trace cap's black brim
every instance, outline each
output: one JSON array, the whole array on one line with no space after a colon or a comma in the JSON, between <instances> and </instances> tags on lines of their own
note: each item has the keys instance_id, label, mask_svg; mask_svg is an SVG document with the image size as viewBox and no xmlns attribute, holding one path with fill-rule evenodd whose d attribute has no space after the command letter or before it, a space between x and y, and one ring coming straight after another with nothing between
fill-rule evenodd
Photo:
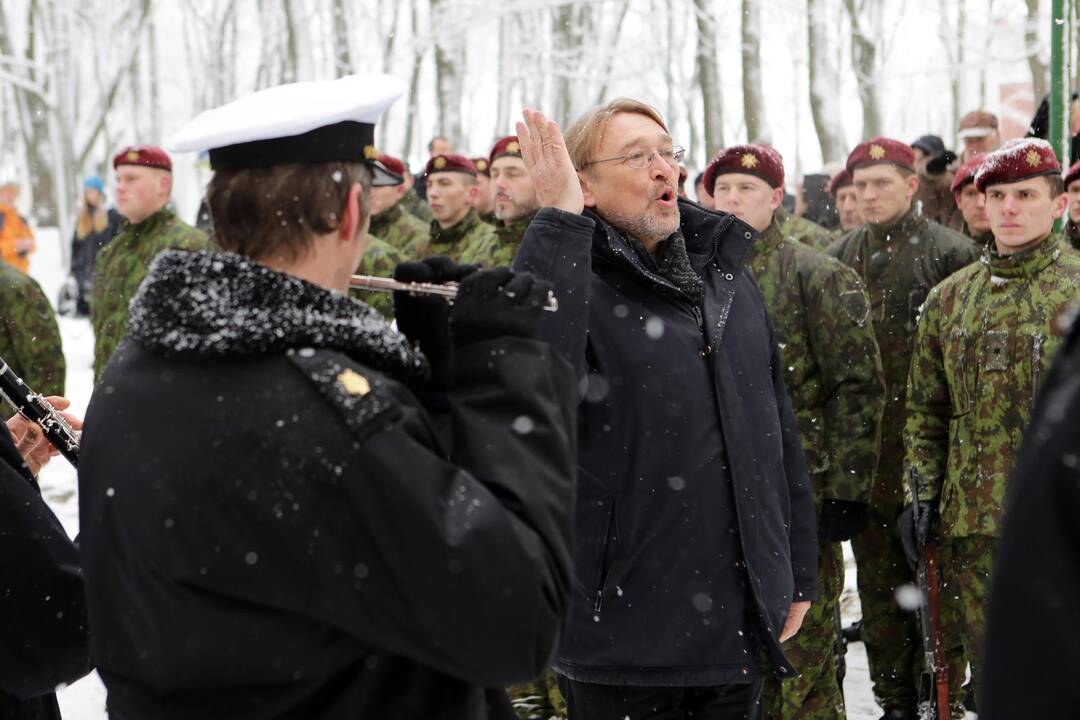
<instances>
[{"instance_id":1,"label":"cap's black brim","mask_svg":"<svg viewBox=\"0 0 1080 720\"><path fill-rule=\"evenodd\" d=\"M401 184L405 181L402 177L390 171L378 161L367 161L373 172L372 186L377 187L396 186Z\"/></svg>"}]
</instances>

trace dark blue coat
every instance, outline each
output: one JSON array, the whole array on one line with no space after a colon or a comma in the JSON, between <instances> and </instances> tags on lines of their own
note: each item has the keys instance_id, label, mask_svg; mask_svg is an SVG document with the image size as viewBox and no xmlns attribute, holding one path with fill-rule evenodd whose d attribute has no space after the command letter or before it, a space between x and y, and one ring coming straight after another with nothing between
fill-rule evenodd
<instances>
[{"instance_id":1,"label":"dark blue coat","mask_svg":"<svg viewBox=\"0 0 1080 720\"><path fill-rule=\"evenodd\" d=\"M682 230L691 264L704 281L704 302L700 305L672 283L647 269L623 235L589 212L582 216L543 209L528 229L514 266L553 281L561 309L545 319L544 338L572 361L580 381L578 478L572 604L555 669L582 682L655 686L701 686L745 682L765 671L786 675L793 673L777 640L792 601L816 597L815 517L805 463L782 377L777 344L759 290L743 263L755 232L734 218L681 200ZM758 648L764 650L770 667L760 669Z\"/></svg>"}]
</instances>

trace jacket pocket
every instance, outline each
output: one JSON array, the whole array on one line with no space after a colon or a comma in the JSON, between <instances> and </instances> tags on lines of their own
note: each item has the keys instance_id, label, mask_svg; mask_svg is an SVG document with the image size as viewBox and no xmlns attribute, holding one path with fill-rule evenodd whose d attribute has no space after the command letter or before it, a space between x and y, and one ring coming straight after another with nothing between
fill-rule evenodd
<instances>
[{"instance_id":1,"label":"jacket pocket","mask_svg":"<svg viewBox=\"0 0 1080 720\"><path fill-rule=\"evenodd\" d=\"M972 369L969 355L971 344L966 328L960 327L953 327L949 333L943 352L945 365L947 369L949 398L953 417L959 417L969 412L972 408L972 402L970 390L969 375Z\"/></svg>"},{"instance_id":2,"label":"jacket pocket","mask_svg":"<svg viewBox=\"0 0 1080 720\"><path fill-rule=\"evenodd\" d=\"M602 608L605 590L609 574L618 550L619 536L617 513L617 499L612 498L609 505L608 516L605 526L604 537L597 565L598 569L594 597L594 612L599 613Z\"/></svg>"}]
</instances>

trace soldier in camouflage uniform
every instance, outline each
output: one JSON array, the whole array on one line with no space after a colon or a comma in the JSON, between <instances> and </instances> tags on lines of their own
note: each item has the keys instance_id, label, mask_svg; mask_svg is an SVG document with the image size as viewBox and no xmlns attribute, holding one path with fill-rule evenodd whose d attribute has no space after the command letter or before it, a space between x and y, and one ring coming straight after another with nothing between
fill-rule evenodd
<instances>
[{"instance_id":1,"label":"soldier in camouflage uniform","mask_svg":"<svg viewBox=\"0 0 1080 720\"><path fill-rule=\"evenodd\" d=\"M1061 238L1053 232L1053 224L1067 209L1058 163L1050 145L1039 139L1012 140L987 158L974 177L978 190L984 192L995 242L985 248L981 261L961 270L934 288L927 298L919 324L910 373L905 433L906 463L918 480L918 501L935 521L929 530L942 541L940 561L947 592L943 594L946 611L953 616L950 625L961 629L977 696L980 692L985 613L994 545L1000 531L1008 479L1041 381L1061 341L1053 325L1074 299L1080 283L1080 256L1063 250ZM962 676L950 679L957 690Z\"/></svg>"},{"instance_id":2,"label":"soldier in camouflage uniform","mask_svg":"<svg viewBox=\"0 0 1080 720\"><path fill-rule=\"evenodd\" d=\"M967 238L926 219L912 203L918 182L913 169L914 153L905 143L885 138L875 138L856 147L847 160L865 224L834 243L827 251L859 273L869 294L872 320L884 367L886 387L886 404L882 424L882 449L872 497L870 527L851 541L858 565L858 586L863 615L861 635L866 646L875 696L889 719L916 718L917 675L921 659L919 634L913 614L896 604L895 589L915 582L894 524L903 507L903 441L905 394L917 313L930 289L957 270L978 259L978 247Z\"/></svg>"},{"instance_id":3,"label":"soldier in camouflage uniform","mask_svg":"<svg viewBox=\"0 0 1080 720\"><path fill-rule=\"evenodd\" d=\"M730 147L717 155L710 166L715 209L734 214L760 233L746 260L762 292L780 344L785 378L807 460L818 517L819 551L819 597L809 611L798 634L784 644L784 653L801 673L794 679L782 682L775 678L766 681L763 704L765 720L834 720L845 717L844 697L838 681L836 659L839 602L844 583L844 565L841 544L866 528L869 521L869 504L879 452L881 414L886 400L882 365L869 317L869 300L856 273L835 259L786 234L779 209L783 193L784 169L779 152L763 144Z\"/></svg>"},{"instance_id":4,"label":"soldier in camouflage uniform","mask_svg":"<svg viewBox=\"0 0 1080 720\"><path fill-rule=\"evenodd\" d=\"M1064 178L1064 183L1068 197L1068 206L1067 221L1063 229L1063 235L1067 242L1073 249L1080 250L1080 161L1070 167Z\"/></svg>"},{"instance_id":5,"label":"soldier in camouflage uniform","mask_svg":"<svg viewBox=\"0 0 1080 720\"><path fill-rule=\"evenodd\" d=\"M987 246L993 239L985 204L985 196L976 187L974 183L975 174L985 158L984 154L974 154L959 167L954 176L951 187L957 207L962 216L961 232L973 240L981 247Z\"/></svg>"},{"instance_id":6,"label":"soldier in camouflage uniform","mask_svg":"<svg viewBox=\"0 0 1080 720\"><path fill-rule=\"evenodd\" d=\"M46 395L64 396L66 366L57 321L51 305L36 281L0 259L0 357L36 392ZM14 411L0 400L0 419L9 419Z\"/></svg>"},{"instance_id":7,"label":"soldier in camouflage uniform","mask_svg":"<svg viewBox=\"0 0 1080 720\"><path fill-rule=\"evenodd\" d=\"M477 212L471 204L472 198L480 191L476 181L476 170L471 160L459 155L437 155L430 160L426 168L428 201L435 219L431 222L429 236L423 240L410 246L405 253L410 257L417 259L435 255L446 255L456 261L460 261L467 247L494 242L494 230L492 226L481 221Z\"/></svg>"},{"instance_id":8,"label":"soldier in camouflage uniform","mask_svg":"<svg viewBox=\"0 0 1080 720\"><path fill-rule=\"evenodd\" d=\"M411 246L421 244L426 241L429 233L429 225L410 214L404 206L405 184L394 186L374 187L370 190L371 216L369 232L397 250L398 262L404 258L403 252ZM398 158L382 153L378 160L392 173L405 177L409 177L405 164Z\"/></svg>"},{"instance_id":9,"label":"soldier in camouflage uniform","mask_svg":"<svg viewBox=\"0 0 1080 720\"><path fill-rule=\"evenodd\" d=\"M167 204L171 191L171 159L162 149L151 146L137 146L121 150L114 158L113 165L117 173L117 210L126 218L118 235L98 255L92 287L91 320L95 337L94 366L95 381L100 375L126 332L128 305L147 273L150 263L160 251L170 248L196 250L210 249L211 244L205 234L185 224Z\"/></svg>"},{"instance_id":10,"label":"soldier in camouflage uniform","mask_svg":"<svg viewBox=\"0 0 1080 720\"><path fill-rule=\"evenodd\" d=\"M524 164L516 136L506 136L496 142L489 157L495 216L495 237L469 246L462 254L462 263L479 263L490 267L511 264L526 230L539 209L534 184Z\"/></svg>"},{"instance_id":11,"label":"soldier in camouflage uniform","mask_svg":"<svg viewBox=\"0 0 1080 720\"><path fill-rule=\"evenodd\" d=\"M368 234L369 243L362 258L358 272L362 274L389 278L393 276L394 268L405 259L402 254L397 248L373 234ZM375 309L387 320L393 320L393 299L392 294L378 291L366 291L353 289L350 294L354 297L363 301Z\"/></svg>"},{"instance_id":12,"label":"soldier in camouflage uniform","mask_svg":"<svg viewBox=\"0 0 1080 720\"><path fill-rule=\"evenodd\" d=\"M483 222L494 225L496 218L494 211L494 202L491 189L490 160L486 157L471 158L477 172L476 176L478 191L472 203Z\"/></svg>"},{"instance_id":13,"label":"soldier in camouflage uniform","mask_svg":"<svg viewBox=\"0 0 1080 720\"><path fill-rule=\"evenodd\" d=\"M849 173L844 167L830 180L827 190L837 209L841 226L832 232L835 240L847 233L855 230L862 226L863 222L854 186Z\"/></svg>"},{"instance_id":14,"label":"soldier in camouflage uniform","mask_svg":"<svg viewBox=\"0 0 1080 720\"><path fill-rule=\"evenodd\" d=\"M781 234L785 237L795 237L805 244L816 249L824 250L834 239L827 230L807 219L795 216L782 207L776 210L776 216L780 226ZM715 198L712 198L712 191L715 181L715 174L710 173L710 169L715 168L715 158L706 169L703 178L703 188L712 200L710 207L715 207Z\"/></svg>"}]
</instances>

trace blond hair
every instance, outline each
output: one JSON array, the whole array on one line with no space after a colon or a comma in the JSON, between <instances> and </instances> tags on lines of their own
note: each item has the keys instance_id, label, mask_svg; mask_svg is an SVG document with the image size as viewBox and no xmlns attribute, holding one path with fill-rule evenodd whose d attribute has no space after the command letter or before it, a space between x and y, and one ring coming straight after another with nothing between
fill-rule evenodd
<instances>
[{"instance_id":1,"label":"blond hair","mask_svg":"<svg viewBox=\"0 0 1080 720\"><path fill-rule=\"evenodd\" d=\"M595 160L594 153L602 143L608 122L615 114L626 113L643 115L651 119L667 131L667 127L659 111L654 107L640 101L628 98L617 98L605 104L596 106L590 109L577 119L563 135L571 161L577 170L583 170L587 164Z\"/></svg>"}]
</instances>

